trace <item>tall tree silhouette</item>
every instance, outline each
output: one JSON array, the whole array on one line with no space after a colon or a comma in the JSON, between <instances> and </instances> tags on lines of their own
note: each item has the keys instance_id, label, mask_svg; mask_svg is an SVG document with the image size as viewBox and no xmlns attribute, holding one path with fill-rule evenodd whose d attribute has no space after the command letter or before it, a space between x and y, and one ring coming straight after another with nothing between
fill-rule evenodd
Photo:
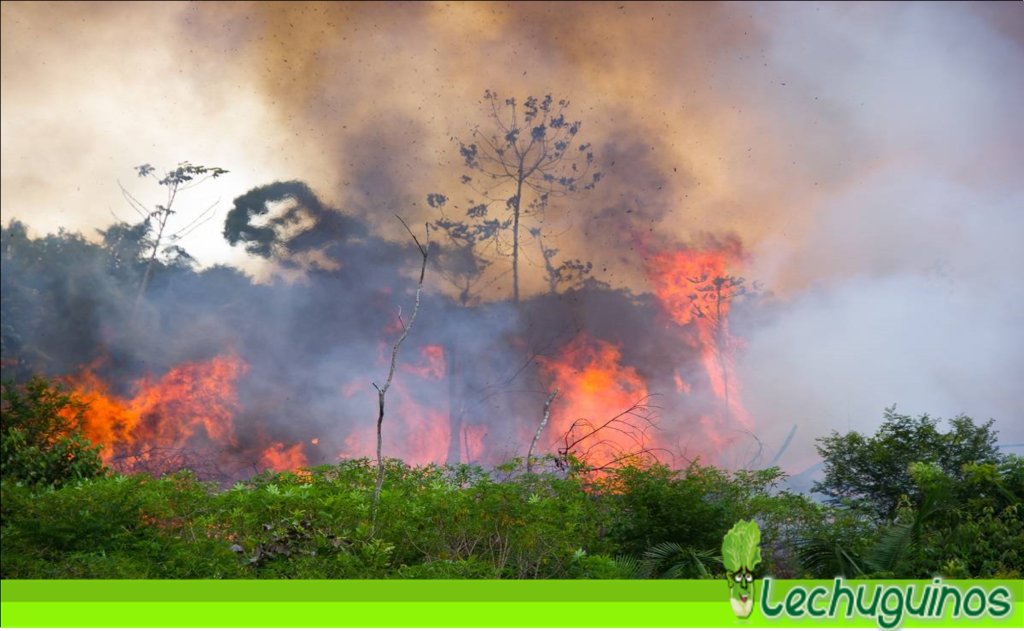
<instances>
[{"instance_id":1,"label":"tall tree silhouette","mask_svg":"<svg viewBox=\"0 0 1024 631\"><path fill-rule=\"evenodd\" d=\"M729 377L730 369L726 352L726 345L730 343L727 318L729 301L749 293L745 278L730 276L717 276L711 279L707 273L698 277L686 279L694 286L694 293L690 296L692 300L692 311L694 316L709 321L713 335L717 363L721 371L723 387L723 402L726 415L731 415Z\"/></svg>"},{"instance_id":2,"label":"tall tree silhouette","mask_svg":"<svg viewBox=\"0 0 1024 631\"><path fill-rule=\"evenodd\" d=\"M565 112L569 106L569 100L556 100L549 94L541 98L530 96L520 103L514 98L501 99L495 92L487 90L484 97L490 124L488 129L474 128L470 144L460 142L460 153L469 172L461 180L474 192L469 215L480 220L489 216L492 204L503 204L508 227L511 231L512 300L518 302L520 294L520 272L519 268L521 225L527 217L541 215L551 198L569 196L592 189L603 175L592 171L594 156L590 143L580 143L575 139L581 128L581 122L568 120Z\"/></svg>"},{"instance_id":3,"label":"tall tree silhouette","mask_svg":"<svg viewBox=\"0 0 1024 631\"><path fill-rule=\"evenodd\" d=\"M157 204L151 209L121 186L122 193L129 204L142 218L147 234L147 243L150 247L133 309L137 311L149 283L154 265L161 251L172 257L179 257L185 252L175 243L212 218L216 202L173 231L168 230L169 220L178 212L173 208L179 194L194 188L211 178L216 178L227 173L226 169L191 164L187 161L179 163L175 168L164 172L162 176L158 175L155 168L148 163L134 168L139 178L151 177L166 191L166 201L162 204Z\"/></svg>"}]
</instances>

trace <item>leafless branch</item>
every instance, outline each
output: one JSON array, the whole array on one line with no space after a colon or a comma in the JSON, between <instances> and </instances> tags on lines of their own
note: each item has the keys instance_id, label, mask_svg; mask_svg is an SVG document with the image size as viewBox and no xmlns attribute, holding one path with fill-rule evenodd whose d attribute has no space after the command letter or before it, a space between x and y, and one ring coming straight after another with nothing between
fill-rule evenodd
<instances>
[{"instance_id":1,"label":"leafless branch","mask_svg":"<svg viewBox=\"0 0 1024 631\"><path fill-rule=\"evenodd\" d=\"M417 246L422 256L422 264L416 291L414 306L408 324L403 323L401 334L392 348L390 365L387 378L382 386L373 384L378 393L377 444L377 452L378 471L373 500L373 514L375 518L383 483L385 467L382 450L382 427L385 411L385 400L386 394L392 383L395 374L399 349L402 344L408 336L417 316L420 305L425 273L428 261L430 237L430 223L426 224L426 232L425 245L421 243L405 221L400 216L396 216L409 232Z\"/></svg>"},{"instance_id":2,"label":"leafless branch","mask_svg":"<svg viewBox=\"0 0 1024 631\"><path fill-rule=\"evenodd\" d=\"M648 446L650 431L657 429L657 411L661 409L648 403L654 395L649 395L640 399L629 408L604 422L596 424L587 419L577 419L563 435L560 440L563 444L558 450L556 465L566 470L569 466L570 456L582 463L582 472L589 473L609 470L628 460L650 458L657 461L660 454L670 454L670 450Z\"/></svg>"},{"instance_id":3,"label":"leafless branch","mask_svg":"<svg viewBox=\"0 0 1024 631\"><path fill-rule=\"evenodd\" d=\"M529 449L526 460L526 467L527 473L532 472L532 456L539 439L550 418L550 407L559 390L557 386L547 399L543 408L543 415L542 420L537 429L534 436Z\"/></svg>"},{"instance_id":4,"label":"leafless branch","mask_svg":"<svg viewBox=\"0 0 1024 631\"><path fill-rule=\"evenodd\" d=\"M150 217L150 211L138 200L129 192L124 187L118 179L117 183L122 193L122 195L132 209L136 211L144 221Z\"/></svg>"},{"instance_id":5,"label":"leafless branch","mask_svg":"<svg viewBox=\"0 0 1024 631\"><path fill-rule=\"evenodd\" d=\"M171 241L177 241L187 236L196 229L207 223L216 216L213 212L220 201L219 198L198 215L190 222L168 237Z\"/></svg>"}]
</instances>

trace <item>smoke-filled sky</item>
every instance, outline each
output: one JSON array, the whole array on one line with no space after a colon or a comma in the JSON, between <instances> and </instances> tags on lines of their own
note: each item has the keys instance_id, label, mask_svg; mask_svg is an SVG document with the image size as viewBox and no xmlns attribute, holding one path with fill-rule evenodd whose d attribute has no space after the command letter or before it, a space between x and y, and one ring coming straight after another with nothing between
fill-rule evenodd
<instances>
[{"instance_id":1,"label":"smoke-filled sky","mask_svg":"<svg viewBox=\"0 0 1024 631\"><path fill-rule=\"evenodd\" d=\"M275 180L306 180L328 203L366 219L385 237L403 238L393 214L427 220L426 193L442 192L460 201L458 142L486 122L485 89L511 96L551 94L571 100L570 117L584 121L579 138L592 144L605 180L589 195L556 204L548 219L564 254L594 262L597 278L641 292L646 290L635 235L664 243L685 242L705 233L738 235L751 255L748 267L734 272L762 282L775 295L761 317L733 324L747 346L737 361L746 403L760 434L777 443L795 423L802 448L829 429L870 428L892 402L908 413L996 417L1005 442L1021 442L1024 290L1024 176L1024 131L1019 112L1024 96L1024 11L1020 3L300 3L2 3L2 213L4 224L17 217L39 234L65 227L91 235L117 218L134 219L118 188L118 180L140 199L156 201L161 191L133 176L136 164L168 167L183 160L226 168L231 174L188 193L180 208L203 208L220 198L218 216L182 242L202 264L230 263L264 278L273 271L222 238L223 218L236 195ZM540 267L526 265L525 292L544 289Z\"/></svg>"}]
</instances>

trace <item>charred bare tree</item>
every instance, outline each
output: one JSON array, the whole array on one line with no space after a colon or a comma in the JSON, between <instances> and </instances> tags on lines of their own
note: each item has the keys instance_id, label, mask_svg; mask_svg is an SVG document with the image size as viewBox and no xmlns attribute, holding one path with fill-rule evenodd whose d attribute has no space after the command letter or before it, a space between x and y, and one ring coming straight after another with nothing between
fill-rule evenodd
<instances>
[{"instance_id":1,"label":"charred bare tree","mask_svg":"<svg viewBox=\"0 0 1024 631\"><path fill-rule=\"evenodd\" d=\"M227 170L217 167L209 167L183 162L173 169L165 172L162 177L158 176L155 168L148 164L142 165L135 168L139 178L152 177L166 192L166 200L164 204L158 204L151 210L121 186L122 194L129 205L141 217L146 228L150 250L145 262L145 266L133 309L133 314L137 311L151 278L154 265L161 250L180 256L184 252L174 244L211 219L217 202L208 207L183 226L168 234L168 223L172 216L177 213L174 207L178 194L196 187L208 180L226 174Z\"/></svg>"},{"instance_id":2,"label":"charred bare tree","mask_svg":"<svg viewBox=\"0 0 1024 631\"><path fill-rule=\"evenodd\" d=\"M550 406L560 390L556 387L545 402L543 409L543 414L542 419L536 431L527 454L526 463L526 469L527 473L532 472L532 457L538 441L550 418Z\"/></svg>"},{"instance_id":3,"label":"charred bare tree","mask_svg":"<svg viewBox=\"0 0 1024 631\"><path fill-rule=\"evenodd\" d=\"M477 220L486 218L493 204L503 202L507 215L500 225L511 230L512 300L518 302L520 294L520 277L519 268L521 223L527 216L541 213L551 198L568 196L592 189L603 175L599 172L590 173L595 158L589 143L577 144L575 138L581 127L581 122L568 120L564 112L569 106L569 100L555 101L550 94L542 98L528 97L521 104L514 98L500 99L496 93L489 90L484 95L492 128L486 131L477 128L472 131L473 141L468 144L460 143L460 151L466 168L478 176L463 175L462 181L479 197L469 200L469 215Z\"/></svg>"},{"instance_id":4,"label":"charred bare tree","mask_svg":"<svg viewBox=\"0 0 1024 631\"><path fill-rule=\"evenodd\" d=\"M392 383L396 369L398 352L402 344L408 336L417 316L421 301L421 297L429 255L430 239L430 225L426 224L426 237L422 244L403 219L398 215L399 220L403 224L415 243L422 257L422 264L415 294L414 307L407 324L403 319L399 310L399 320L402 327L402 332L392 348L390 366L386 381L380 386L373 384L378 393L378 414L376 426L377 442L376 452L378 467L377 478L373 498L373 514L375 518L383 483L385 468L382 450L382 426L384 418L386 394Z\"/></svg>"},{"instance_id":5,"label":"charred bare tree","mask_svg":"<svg viewBox=\"0 0 1024 631\"><path fill-rule=\"evenodd\" d=\"M445 208L449 200L444 194L432 193L427 196L427 204L440 212L441 218L432 223L432 227L445 238L439 239L434 264L440 276L458 290L458 301L464 309L477 302L481 283L493 262L486 251L492 247L496 247L497 237L501 230L508 228L508 222L475 217L473 208L467 214L467 218L456 220L446 214ZM448 364L450 441L447 459L450 463L459 462L462 449L460 445L463 431L464 397L459 379L459 348L457 344L449 344L446 349ZM484 287L496 281L500 275L486 283Z\"/></svg>"},{"instance_id":6,"label":"charred bare tree","mask_svg":"<svg viewBox=\"0 0 1024 631\"><path fill-rule=\"evenodd\" d=\"M699 277L686 279L695 286L695 294L691 294L693 315L698 318L707 319L711 324L714 340L717 361L721 370L723 385L723 399L726 416L730 416L729 369L726 356L725 346L729 342L727 318L722 306L732 299L747 294L746 279L732 276L719 276L709 280L709 275L705 274Z\"/></svg>"}]
</instances>

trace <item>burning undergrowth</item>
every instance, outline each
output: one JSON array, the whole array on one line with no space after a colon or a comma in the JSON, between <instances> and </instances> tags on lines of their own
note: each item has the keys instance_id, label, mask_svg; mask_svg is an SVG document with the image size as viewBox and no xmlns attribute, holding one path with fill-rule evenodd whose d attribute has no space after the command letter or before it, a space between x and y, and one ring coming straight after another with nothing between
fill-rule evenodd
<instances>
[{"instance_id":1,"label":"burning undergrowth","mask_svg":"<svg viewBox=\"0 0 1024 631\"><path fill-rule=\"evenodd\" d=\"M92 244L70 234L29 240L18 223L5 233L4 297L25 301L37 323L16 322L11 328L29 332L16 350L5 343L5 376L37 370L60 376L90 403L84 429L113 467L158 473L185 467L212 479L231 480L265 469L289 469L372 455L374 447L375 378L385 374L390 348L402 324L400 306L408 308L412 254L407 246L374 237L363 223L323 204L303 183L286 182L256 189L239 199L227 222L226 236L255 254L303 271L300 279L259 284L231 269L163 265L155 276L141 313L124 308L138 270L116 268L117 243ZM729 316L755 302L744 280L732 275L745 264L739 241L709 239L690 245L643 244L643 266L652 294L611 288L593 279L519 301L483 300L468 305L437 290L426 295L416 330L402 353L389 403L383 453L417 464L448 461L490 465L524 454L541 419L544 401L558 389L537 452L576 455L599 469L633 453L671 463L698 458L731 466L746 466L753 422L745 412L733 364L743 344L729 330ZM31 294L21 289L34 284L49 289ZM48 259L58 252L64 258L56 269ZM62 273L71 275L71 282L53 283ZM263 213L277 217L254 226ZM58 316L75 311L73 322Z\"/></svg>"}]
</instances>

